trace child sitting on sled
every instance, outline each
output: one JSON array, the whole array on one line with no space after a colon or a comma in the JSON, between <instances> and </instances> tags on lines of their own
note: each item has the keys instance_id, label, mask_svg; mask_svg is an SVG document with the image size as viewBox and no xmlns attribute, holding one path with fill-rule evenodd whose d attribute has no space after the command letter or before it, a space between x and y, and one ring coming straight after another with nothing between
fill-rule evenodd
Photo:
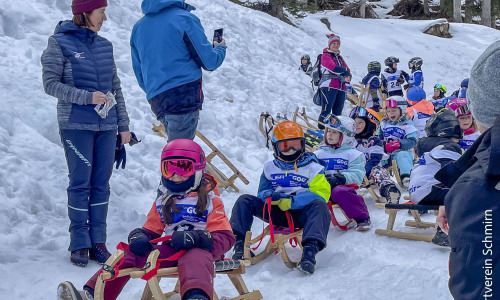
<instances>
[{"instance_id":1,"label":"child sitting on sled","mask_svg":"<svg viewBox=\"0 0 500 300\"><path fill-rule=\"evenodd\" d=\"M466 100L465 98L458 98L449 102L446 107L454 111L456 117L457 117L460 127L463 132L463 137L460 143L461 147L465 150L467 150L481 134L478 130L475 122L472 116Z\"/></svg>"},{"instance_id":2,"label":"child sitting on sled","mask_svg":"<svg viewBox=\"0 0 500 300\"><path fill-rule=\"evenodd\" d=\"M236 239L233 260L242 260L244 256L244 244L246 232L250 231L254 216L277 226L289 227L288 216L293 220L294 228L304 228L302 239L303 253L297 268L305 273L312 274L315 270L315 255L326 246L327 237L330 221L330 214L328 209L327 202L330 197L330 187L324 176L324 167L313 153L305 153L305 144L303 130L299 124L289 121L284 121L275 126L272 136L272 142L275 159L266 163L261 177L257 196L245 194L238 198L233 208L230 222ZM265 205L271 205L270 216ZM266 208L265 214L263 216L263 208Z\"/></svg>"},{"instance_id":3,"label":"child sitting on sled","mask_svg":"<svg viewBox=\"0 0 500 300\"><path fill-rule=\"evenodd\" d=\"M209 175L204 173L206 162L204 152L198 144L188 139L177 139L168 143L163 149L161 161L162 178L158 191L158 196L147 216L147 220L143 227L132 230L128 238L129 250L124 250L125 256L120 268L141 267L145 265L149 253L156 248L160 251L160 259L170 257L182 250L188 250L176 261L164 261L159 264L161 268L178 266L181 292L182 299L212 299L213 287L214 261L223 259L225 254L232 246L235 240L221 200L218 195L218 190L215 180ZM93 299L94 290L98 279L98 272L85 283L82 291L77 290L72 283L67 281L60 284L58 288L58 299L66 300ZM124 276L107 282L104 292L104 299L109 300L116 299L130 277ZM150 241L164 235L171 236L171 240L160 245L153 245Z\"/></svg>"},{"instance_id":4,"label":"child sitting on sled","mask_svg":"<svg viewBox=\"0 0 500 300\"><path fill-rule=\"evenodd\" d=\"M363 154L355 148L354 143L355 129L353 120L347 117L341 116L336 116L331 113L325 121L325 126L324 141L314 153L322 160L326 162L326 177L331 187L331 201L337 203L350 219L354 219L357 225L356 231L365 231L370 229L371 225L369 213L363 198L356 193L356 188L360 186L363 180L365 173L365 158Z\"/></svg>"},{"instance_id":5,"label":"child sitting on sled","mask_svg":"<svg viewBox=\"0 0 500 300\"><path fill-rule=\"evenodd\" d=\"M357 106L351 110L350 116L355 122L356 135L355 136L357 144L356 149L363 153L366 159L365 172L367 178L373 181L378 188L382 197L386 197L387 203L398 204L401 194L399 190L391 179L387 170L381 166L382 159L387 156L384 151L383 143L379 137L375 134L380 124L380 116L376 112L369 108L365 108Z\"/></svg>"}]
</instances>

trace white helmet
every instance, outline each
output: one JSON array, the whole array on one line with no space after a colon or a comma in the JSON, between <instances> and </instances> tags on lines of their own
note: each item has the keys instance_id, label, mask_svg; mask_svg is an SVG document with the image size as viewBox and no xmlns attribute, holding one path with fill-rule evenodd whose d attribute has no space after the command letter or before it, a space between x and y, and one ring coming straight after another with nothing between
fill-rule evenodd
<instances>
[{"instance_id":1,"label":"white helmet","mask_svg":"<svg viewBox=\"0 0 500 300\"><path fill-rule=\"evenodd\" d=\"M342 134L341 146L348 144L354 143L354 137L356 133L355 128L355 121L349 117L343 116L337 116L330 114L325 120L325 127L341 132Z\"/></svg>"}]
</instances>

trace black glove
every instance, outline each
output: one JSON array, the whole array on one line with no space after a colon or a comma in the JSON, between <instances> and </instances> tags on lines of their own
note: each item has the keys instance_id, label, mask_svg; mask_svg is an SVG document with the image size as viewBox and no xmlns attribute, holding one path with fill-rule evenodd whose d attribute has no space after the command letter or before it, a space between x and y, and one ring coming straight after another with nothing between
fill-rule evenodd
<instances>
[{"instance_id":1,"label":"black glove","mask_svg":"<svg viewBox=\"0 0 500 300\"><path fill-rule=\"evenodd\" d=\"M177 251L190 249L194 247L197 247L207 251L211 251L213 247L213 238L209 231L203 230L192 230L190 231L176 231L172 234L172 238L170 242L171 246Z\"/></svg>"},{"instance_id":2,"label":"black glove","mask_svg":"<svg viewBox=\"0 0 500 300\"><path fill-rule=\"evenodd\" d=\"M331 188L333 188L339 185L345 185L346 181L346 177L343 175L339 173L337 174L332 175L334 176L329 176L327 179L331 186Z\"/></svg>"},{"instance_id":3,"label":"black glove","mask_svg":"<svg viewBox=\"0 0 500 300\"><path fill-rule=\"evenodd\" d=\"M403 89L406 90L409 88L409 84L407 84L403 86Z\"/></svg>"},{"instance_id":4,"label":"black glove","mask_svg":"<svg viewBox=\"0 0 500 300\"><path fill-rule=\"evenodd\" d=\"M125 167L126 163L126 154L125 145L122 145L121 142L121 136L122 135L118 134L116 144L115 151L115 155L116 169L118 169L121 163L122 169L126 168Z\"/></svg>"},{"instance_id":5,"label":"black glove","mask_svg":"<svg viewBox=\"0 0 500 300\"><path fill-rule=\"evenodd\" d=\"M131 139L129 143L129 146L132 146L139 143L140 142L142 141L138 139L134 132L131 132Z\"/></svg>"},{"instance_id":6,"label":"black glove","mask_svg":"<svg viewBox=\"0 0 500 300\"><path fill-rule=\"evenodd\" d=\"M150 238L141 228L137 228L130 232L130 233L128 237L129 249L131 252L139 256L143 256L148 252L153 250L153 246L150 242Z\"/></svg>"},{"instance_id":7,"label":"black glove","mask_svg":"<svg viewBox=\"0 0 500 300\"><path fill-rule=\"evenodd\" d=\"M381 107L380 108L380 103L379 98L373 98L372 101L373 101L373 105L372 109L377 112L379 112L379 111Z\"/></svg>"}]
</instances>

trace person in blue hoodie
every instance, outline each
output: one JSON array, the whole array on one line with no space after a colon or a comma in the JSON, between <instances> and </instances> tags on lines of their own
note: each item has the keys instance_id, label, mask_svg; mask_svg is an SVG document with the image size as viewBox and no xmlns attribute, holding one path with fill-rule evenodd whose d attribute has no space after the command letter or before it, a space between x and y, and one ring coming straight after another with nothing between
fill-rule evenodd
<instances>
[{"instance_id":1,"label":"person in blue hoodie","mask_svg":"<svg viewBox=\"0 0 500 300\"><path fill-rule=\"evenodd\" d=\"M57 25L54 33L48 40L48 45L41 57L43 86L46 93L58 99L57 108L58 125L69 171L68 202L68 215L70 219L70 259L73 264L80 266L86 266L90 257L100 263L104 263L110 255L105 245L106 239L106 222L110 192L109 182L112 172L117 141L117 131L122 145L130 142L129 120L113 54L113 46L109 41L97 34L106 19L105 11L107 4L106 0L72 0L73 21L62 21ZM95 108L104 105L108 109L99 115Z\"/></svg>"},{"instance_id":2,"label":"person in blue hoodie","mask_svg":"<svg viewBox=\"0 0 500 300\"><path fill-rule=\"evenodd\" d=\"M165 128L169 141L180 138L194 139L198 122L199 111L202 107L203 100L202 81L202 68L209 71L217 69L225 59L226 51L225 41L210 43L207 38L200 21L194 14L189 12L196 8L187 4L182 0L143 0L141 7L144 15L133 27L130 41L133 69L140 86L146 94L147 99L156 118L161 121Z\"/></svg>"},{"instance_id":3,"label":"person in blue hoodie","mask_svg":"<svg viewBox=\"0 0 500 300\"><path fill-rule=\"evenodd\" d=\"M330 186L325 177L323 164L313 153L305 153L305 141L302 128L299 124L289 121L285 121L278 124L273 131L272 140L275 159L266 163L260 179L257 197L246 194L239 197L233 208L230 221L236 240L234 248L233 260L243 260L245 233L251 229L254 216L267 222L271 219L273 224L279 226L289 227L287 215L291 216L295 228L304 228L302 241L303 251L302 257L298 265L298 269L309 274L314 273L316 261L314 256L326 246L330 220L330 214L328 209L327 202L330 198ZM270 217L267 212L263 216L263 210L268 202L272 203Z\"/></svg>"},{"instance_id":4,"label":"person in blue hoodie","mask_svg":"<svg viewBox=\"0 0 500 300\"><path fill-rule=\"evenodd\" d=\"M313 153L327 164L325 174L331 188L331 201L337 203L350 219L354 219L356 223L356 231L366 231L370 229L371 223L369 213L362 196L357 195L356 190L362 183L365 173L365 166L366 162L364 154L356 149L355 145L355 124L353 119L343 116L329 115L325 122L324 142L319 145L319 149Z\"/></svg>"},{"instance_id":5,"label":"person in blue hoodie","mask_svg":"<svg viewBox=\"0 0 500 300\"><path fill-rule=\"evenodd\" d=\"M370 108L377 112L380 110L381 106L380 99L382 99L379 88L381 87L380 72L381 74L381 64L377 61L373 61L368 64L367 68L369 73L362 79L362 82L366 87L364 99L366 104L366 108Z\"/></svg>"}]
</instances>

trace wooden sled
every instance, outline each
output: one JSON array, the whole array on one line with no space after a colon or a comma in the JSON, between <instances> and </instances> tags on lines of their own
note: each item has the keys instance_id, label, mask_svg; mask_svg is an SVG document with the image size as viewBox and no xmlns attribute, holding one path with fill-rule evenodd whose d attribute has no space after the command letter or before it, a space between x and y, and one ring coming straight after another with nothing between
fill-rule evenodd
<instances>
[{"instance_id":1,"label":"wooden sled","mask_svg":"<svg viewBox=\"0 0 500 300\"><path fill-rule=\"evenodd\" d=\"M246 185L250 183L245 177L208 139L198 131L196 131L196 135L213 151L206 156L206 168L211 175L215 178L219 186L225 189L232 187L235 192L239 192L239 188L235 185L234 181L238 178ZM221 171L216 167L212 161L217 155L230 169L233 173L229 178ZM167 138L164 128L162 124L157 125L153 123L153 131L157 132L161 137Z\"/></svg>"},{"instance_id":2,"label":"wooden sled","mask_svg":"<svg viewBox=\"0 0 500 300\"><path fill-rule=\"evenodd\" d=\"M291 234L289 228L281 227L274 227L274 241L273 243L270 237L263 251L253 256L251 252L251 246L261 241L265 237L270 235L270 226L268 225L260 235L252 239L252 234L251 230L246 233L244 245L244 258L253 265L261 261L273 253L280 253L283 261L288 268L293 269L297 267L297 262L291 261L285 248L285 243L290 240L296 238L298 246L302 247L301 243L302 239L303 229L297 229Z\"/></svg>"},{"instance_id":3,"label":"wooden sled","mask_svg":"<svg viewBox=\"0 0 500 300\"><path fill-rule=\"evenodd\" d=\"M373 180L369 180L365 174L363 181L363 182L360 188L364 188L367 189L370 194L375 201L375 207L378 208L384 208L387 201L386 198L381 196L382 195L377 194L375 190L376 188L374 183ZM359 195L363 196L365 195L361 194Z\"/></svg>"},{"instance_id":4,"label":"wooden sled","mask_svg":"<svg viewBox=\"0 0 500 300\"><path fill-rule=\"evenodd\" d=\"M96 284L94 295L94 300L104 300L104 290L106 283L104 280L126 276L133 278L142 278L148 272L155 268L159 254L159 250L155 250L150 253L145 267L141 268L129 268L121 270L116 274L113 268L124 256L124 250L118 250L106 261L105 266L106 268L98 278ZM244 299L249 300L255 300L263 298L259 290L249 291L241 275L245 273L245 266L241 261L225 261L215 262L215 275L219 274L227 275L240 295L229 299L234 300ZM177 267L166 268L158 269L156 275L150 278L147 282L142 295L141 300L165 300L180 293L180 282L178 279L173 291L167 293L163 293L159 285L161 278L178 278L178 272ZM220 299L214 290L213 299L216 300Z\"/></svg>"},{"instance_id":5,"label":"wooden sled","mask_svg":"<svg viewBox=\"0 0 500 300\"><path fill-rule=\"evenodd\" d=\"M397 165L396 160L392 160L392 162L391 166L387 167L386 169L389 173L390 175L395 177L398 184L402 187L403 187L402 182L400 176L399 170Z\"/></svg>"},{"instance_id":6,"label":"wooden sled","mask_svg":"<svg viewBox=\"0 0 500 300\"><path fill-rule=\"evenodd\" d=\"M418 240L423 241L430 242L435 234L435 230L431 235L427 234L407 233L409 232L398 231L393 228L397 213L402 210L407 210L409 209L414 219L415 220L409 220L405 222L406 226L417 228L436 228L437 224L429 222L424 222L422 221L418 212L420 210L432 210L437 211L439 208L439 206L429 205L416 205L409 202L403 204L385 204L385 211L389 216L387 225L387 229L376 229L375 233L380 235L393 237L414 240Z\"/></svg>"},{"instance_id":7,"label":"wooden sled","mask_svg":"<svg viewBox=\"0 0 500 300\"><path fill-rule=\"evenodd\" d=\"M346 231L355 226L355 222L354 220L349 218L345 213L339 206L339 205L330 201L328 203L328 207L331 215L331 219L332 225L336 228L340 229L342 231ZM338 222L338 221L334 213L334 209L339 209L342 213L346 219L346 221L342 223Z\"/></svg>"}]
</instances>

